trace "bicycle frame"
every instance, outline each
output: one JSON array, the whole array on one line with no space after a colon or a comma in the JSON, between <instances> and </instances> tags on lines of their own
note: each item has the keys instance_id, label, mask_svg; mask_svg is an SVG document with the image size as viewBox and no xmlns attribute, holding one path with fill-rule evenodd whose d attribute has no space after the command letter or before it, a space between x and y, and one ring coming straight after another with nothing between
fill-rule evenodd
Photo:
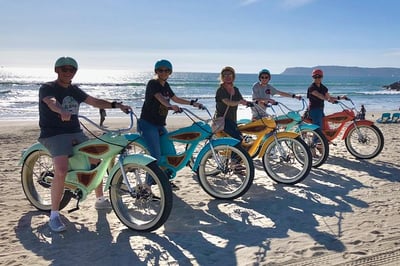
<instances>
[{"instance_id":1,"label":"bicycle frame","mask_svg":"<svg viewBox=\"0 0 400 266\"><path fill-rule=\"evenodd\" d=\"M122 164L132 162L146 165L156 160L152 157L147 155L132 154L128 155L123 152L130 144L140 138L140 135L134 133L120 134L133 126L133 119L131 113L131 124L129 128L115 131L100 129L108 132L99 137L83 142L73 147L73 156L69 158L68 172L65 181L65 187L73 193L77 199L81 201L86 199L88 194L90 194L98 185L102 183L103 176L107 175L108 177L104 190L108 190L110 185L110 179L117 170L123 170ZM27 149L23 154L20 160L20 165L24 162L28 155L35 151L39 150L49 154L46 148L41 143L36 143ZM114 165L109 174L107 172L109 166L117 155L119 155L119 163ZM96 167L92 169L88 157L101 160ZM92 121L83 116L78 116L88 121L97 127ZM50 184L52 180L52 176L48 176L46 181ZM129 188L131 192L133 188Z\"/></svg>"},{"instance_id":2,"label":"bicycle frame","mask_svg":"<svg viewBox=\"0 0 400 266\"><path fill-rule=\"evenodd\" d=\"M191 159L195 151L199 146L202 141L206 141L206 143L201 149L197 156L192 168L193 171L197 171L201 158L207 151L212 150L215 145L224 145L235 146L240 142L236 139L230 138L217 139L213 138L214 134L209 123L212 120L204 120L185 108L181 108L186 115L190 117L195 117L201 121L196 121L191 125L169 132L166 134L161 136L161 158L159 162L160 167L165 170L168 175L172 178L176 177L177 172L184 168ZM187 146L183 151L177 152L177 144L183 144Z\"/></svg>"},{"instance_id":3,"label":"bicycle frame","mask_svg":"<svg viewBox=\"0 0 400 266\"><path fill-rule=\"evenodd\" d=\"M286 131L279 131L276 123L273 117L267 115L261 107L255 104L253 108L259 108L259 112L265 113L257 119L244 124L238 124L238 129L244 136L242 143L252 158L258 157L262 159L264 169L270 178L279 183L292 184L300 182L309 174L312 164L311 153L307 144L303 141L298 133ZM222 133L221 136L226 135L226 133Z\"/></svg>"},{"instance_id":4,"label":"bicycle frame","mask_svg":"<svg viewBox=\"0 0 400 266\"><path fill-rule=\"evenodd\" d=\"M306 106L306 103L304 99L302 99L302 109L298 110L292 110L282 103L278 102L277 103L281 110L284 114L283 115L275 116L275 120L279 128L283 128L288 131L294 131L296 132L308 129L309 130L315 130L319 129L319 126L311 123L306 123L302 120L302 116L300 114L301 111L305 110ZM285 111L280 107L282 106L288 111ZM271 105L271 107L275 113L275 111Z\"/></svg>"},{"instance_id":5,"label":"bicycle frame","mask_svg":"<svg viewBox=\"0 0 400 266\"><path fill-rule=\"evenodd\" d=\"M200 184L204 191L215 198L222 199L234 199L241 196L246 193L252 184L254 177L254 167L253 162L248 154L241 146L238 140L231 138L227 138L215 139L213 130L209 124L212 120L211 115L207 108L202 105L201 109L206 110L210 118L208 119L202 119L186 108L180 108L180 112L183 112L186 116L192 120L193 124L167 133L161 136L161 158L157 163L170 179L174 179L179 171L186 166L189 166L197 175Z\"/></svg>"},{"instance_id":6,"label":"bicycle frame","mask_svg":"<svg viewBox=\"0 0 400 266\"><path fill-rule=\"evenodd\" d=\"M251 135L256 137L250 143L246 143L246 137L243 142L243 146L246 147L249 154L253 158L257 156L262 157L265 151L268 146L272 141L276 141L278 137L283 137L296 138L299 134L292 132L279 132L277 124L274 118L270 116L256 104L253 106L260 109L259 111L264 113L260 118L254 121L247 119L243 119L238 122L238 128L240 132L244 135ZM224 132L221 136L227 135Z\"/></svg>"},{"instance_id":7,"label":"bicycle frame","mask_svg":"<svg viewBox=\"0 0 400 266\"><path fill-rule=\"evenodd\" d=\"M351 107L347 105L341 101L336 101L335 103L340 105L343 110L323 117L323 124L322 131L326 137L328 141L332 141L337 138L342 130L346 127L346 129L341 139L344 140L347 138L348 134L352 129L361 125L369 126L374 125L374 122L367 120L356 120L357 114L354 103L349 99L353 106ZM306 118L304 121L307 123L311 123L312 121ZM350 124L347 122L351 122Z\"/></svg>"}]
</instances>

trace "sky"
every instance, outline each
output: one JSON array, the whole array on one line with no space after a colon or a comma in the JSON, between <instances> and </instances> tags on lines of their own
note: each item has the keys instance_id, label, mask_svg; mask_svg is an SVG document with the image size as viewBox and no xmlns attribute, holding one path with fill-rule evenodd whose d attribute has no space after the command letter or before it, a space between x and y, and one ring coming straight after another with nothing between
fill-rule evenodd
<instances>
[{"instance_id":1,"label":"sky","mask_svg":"<svg viewBox=\"0 0 400 266\"><path fill-rule=\"evenodd\" d=\"M72 56L78 61L80 68L97 69L123 69L135 71L152 71L156 60L163 58L170 60L177 72L218 72L226 65L233 66L238 73L256 73L265 67L275 74L281 73L288 67L311 67L321 65L372 67L400 67L400 22L399 18L400 1L396 0L185 0L39 0L0 0L0 67L52 67L59 56Z\"/></svg>"}]
</instances>

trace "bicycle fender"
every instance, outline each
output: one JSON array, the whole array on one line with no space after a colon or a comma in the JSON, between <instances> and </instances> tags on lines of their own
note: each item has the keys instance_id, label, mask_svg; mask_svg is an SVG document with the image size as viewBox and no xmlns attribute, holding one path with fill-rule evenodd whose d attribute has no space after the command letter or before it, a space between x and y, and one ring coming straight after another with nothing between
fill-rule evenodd
<instances>
[{"instance_id":1,"label":"bicycle fender","mask_svg":"<svg viewBox=\"0 0 400 266\"><path fill-rule=\"evenodd\" d=\"M274 137L272 136L271 136L267 138L262 145L261 149L259 153L259 158L262 158L265 153L268 146L274 141ZM298 133L292 132L279 132L276 134L278 139L281 138L287 137L288 138L293 138L293 139L298 137L299 135Z\"/></svg>"},{"instance_id":2,"label":"bicycle fender","mask_svg":"<svg viewBox=\"0 0 400 266\"><path fill-rule=\"evenodd\" d=\"M361 125L370 126L374 125L374 122L367 120L357 120L359 121L355 121L355 123L357 126ZM342 140L346 139L346 138L348 135L349 131L353 129L355 127L354 123L353 123L349 125L346 130L342 137Z\"/></svg>"},{"instance_id":3,"label":"bicycle fender","mask_svg":"<svg viewBox=\"0 0 400 266\"><path fill-rule=\"evenodd\" d=\"M123 163L124 165L127 164L131 163L141 165L147 165L152 162L155 161L156 161L156 159L146 154L133 154L125 157ZM111 170L108 176L111 177L120 169L120 167L119 163L116 163ZM111 179L112 178L108 178L104 188L104 191L108 190L110 185Z\"/></svg>"},{"instance_id":4,"label":"bicycle fender","mask_svg":"<svg viewBox=\"0 0 400 266\"><path fill-rule=\"evenodd\" d=\"M227 145L232 146L236 146L239 142L240 144L239 140L232 138L226 137L222 137L224 138L220 138L211 140L212 144L212 146ZM204 156L206 152L208 152L211 148L211 147L210 143L207 143L207 145L203 147L201 151L199 152L194 164L192 168L193 171L197 171L199 165L201 160Z\"/></svg>"},{"instance_id":5,"label":"bicycle fender","mask_svg":"<svg viewBox=\"0 0 400 266\"><path fill-rule=\"evenodd\" d=\"M137 142L143 146L145 142L143 137L140 134L136 133L129 133L124 135L126 139L130 141L133 141Z\"/></svg>"},{"instance_id":6,"label":"bicycle fender","mask_svg":"<svg viewBox=\"0 0 400 266\"><path fill-rule=\"evenodd\" d=\"M303 129L316 130L320 128L319 126L314 124L310 124L304 123L305 124L300 124L298 128L301 130Z\"/></svg>"},{"instance_id":7,"label":"bicycle fender","mask_svg":"<svg viewBox=\"0 0 400 266\"><path fill-rule=\"evenodd\" d=\"M28 155L35 151L42 150L48 153L49 153L47 149L41 143L37 142L28 148L23 151L22 154L21 158L19 162L19 165L22 165Z\"/></svg>"}]
</instances>

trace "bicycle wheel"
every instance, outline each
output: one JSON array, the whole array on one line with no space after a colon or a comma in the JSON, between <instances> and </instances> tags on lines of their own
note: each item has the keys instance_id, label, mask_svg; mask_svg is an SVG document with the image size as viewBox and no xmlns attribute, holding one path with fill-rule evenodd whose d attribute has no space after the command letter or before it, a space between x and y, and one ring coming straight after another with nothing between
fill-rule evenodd
<instances>
[{"instance_id":1,"label":"bicycle wheel","mask_svg":"<svg viewBox=\"0 0 400 266\"><path fill-rule=\"evenodd\" d=\"M358 159L370 159L376 157L382 151L384 144L384 137L382 133L379 128L374 125L360 125L351 129L345 139L345 144L348 151L354 156Z\"/></svg>"},{"instance_id":2,"label":"bicycle wheel","mask_svg":"<svg viewBox=\"0 0 400 266\"><path fill-rule=\"evenodd\" d=\"M201 159L197 172L199 178L199 182L202 188L210 195L218 199L234 199L239 197L246 193L252 184L254 177L254 167L253 162L249 155L240 145L232 146L222 144L213 147L215 155L212 150L207 151Z\"/></svg>"},{"instance_id":3,"label":"bicycle wheel","mask_svg":"<svg viewBox=\"0 0 400 266\"><path fill-rule=\"evenodd\" d=\"M306 143L301 139L301 135L295 138L283 137L278 137L278 140L271 142L262 158L262 161L264 169L270 178L279 183L288 184L295 184L300 182L308 176L312 166L311 153Z\"/></svg>"},{"instance_id":4,"label":"bicycle wheel","mask_svg":"<svg viewBox=\"0 0 400 266\"><path fill-rule=\"evenodd\" d=\"M158 166L155 160L147 165L140 165L131 163L123 166L130 186L133 190L132 193L129 192L127 184L124 182L121 170L117 171L112 178L109 191L111 204L114 211L121 222L129 228L138 231L152 231L157 229L165 223L169 216L172 208L173 200L171 187L165 174ZM151 185L151 192L144 187L147 175L154 180L155 185Z\"/></svg>"},{"instance_id":5,"label":"bicycle wheel","mask_svg":"<svg viewBox=\"0 0 400 266\"><path fill-rule=\"evenodd\" d=\"M320 166L325 163L329 155L329 145L328 141L325 136L320 129L313 130L309 129L301 129L300 132L301 137L310 149L312 157L312 167L316 168Z\"/></svg>"},{"instance_id":6,"label":"bicycle wheel","mask_svg":"<svg viewBox=\"0 0 400 266\"><path fill-rule=\"evenodd\" d=\"M44 211L51 211L51 182L54 177L54 170L51 156L46 151L40 150L36 150L27 156L23 164L21 172L21 181L24 193L30 203L39 210ZM72 195L69 191L64 191L64 194L60 203L59 210L65 208L71 200Z\"/></svg>"}]
</instances>

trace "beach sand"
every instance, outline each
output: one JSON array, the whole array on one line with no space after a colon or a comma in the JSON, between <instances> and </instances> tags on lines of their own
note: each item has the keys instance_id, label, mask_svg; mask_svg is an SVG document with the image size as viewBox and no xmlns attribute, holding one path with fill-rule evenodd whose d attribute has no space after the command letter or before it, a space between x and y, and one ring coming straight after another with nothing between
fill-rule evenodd
<instances>
[{"instance_id":1,"label":"beach sand","mask_svg":"<svg viewBox=\"0 0 400 266\"><path fill-rule=\"evenodd\" d=\"M337 146L331 146L331 152L327 163L317 169L313 169L308 177L301 183L294 186L279 185L270 180L263 170L261 160L255 160L256 174L253 186L242 198L232 201L215 200L204 192L196 180L196 175L188 168L180 172L175 182L181 189L174 192L173 210L166 224L152 233L136 232L128 229L121 223L113 212L96 211L94 207L94 194L82 203L79 211L68 214L69 206L61 212L68 227L65 233L52 233L47 226L48 215L33 208L24 195L20 182L20 167L18 163L22 150L36 141L38 134L37 121L21 122L0 121L1 160L0 173L0 205L1 209L0 224L0 265L7 265L400 265L400 124L376 124L385 135L385 146L381 154L374 159L361 161L354 158L347 152L343 141L336 140ZM107 118L105 124L109 126L125 124L121 121ZM178 119L169 119L169 126L178 126ZM375 121L379 116L370 117ZM75 200L70 203L72 209Z\"/></svg>"}]
</instances>

